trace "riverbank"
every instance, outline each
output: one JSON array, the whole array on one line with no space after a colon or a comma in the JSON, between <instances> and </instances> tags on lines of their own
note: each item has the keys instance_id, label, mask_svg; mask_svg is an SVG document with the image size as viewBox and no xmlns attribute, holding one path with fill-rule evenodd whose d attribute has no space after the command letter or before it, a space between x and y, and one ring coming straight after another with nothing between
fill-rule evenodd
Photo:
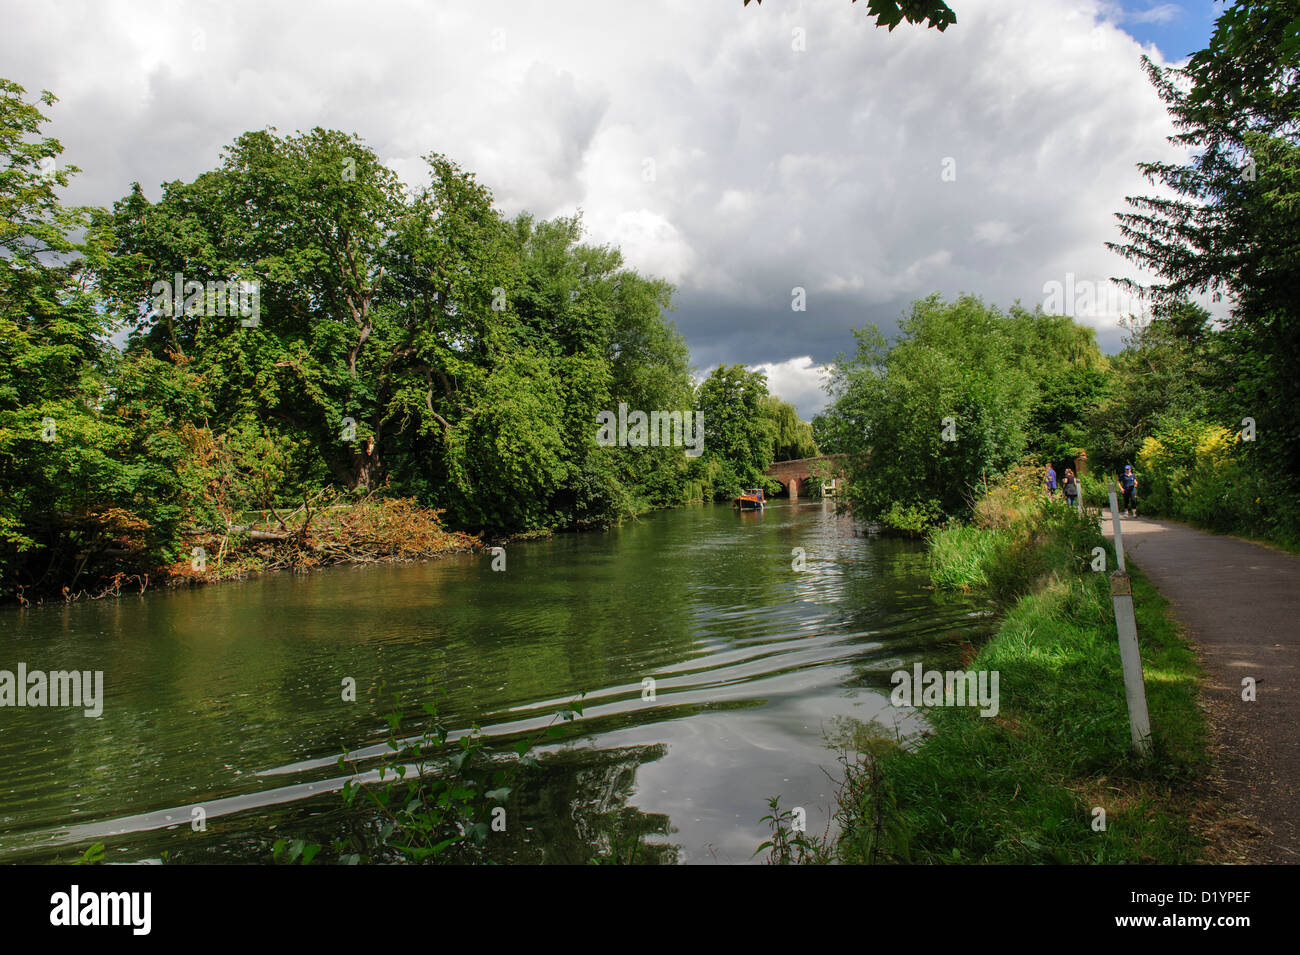
<instances>
[{"instance_id":1,"label":"riverbank","mask_svg":"<svg viewBox=\"0 0 1300 955\"><path fill-rule=\"evenodd\" d=\"M477 535L445 529L441 520L442 511L423 507L410 498L383 498L342 505L307 504L282 514L273 510L247 513L224 527L191 528L182 532L174 549L180 553L177 560L161 566L142 566L129 538L110 542L118 558L116 571L85 582L78 588L63 586L60 593L16 591L20 605L35 605L52 598L67 601L120 596L124 593L212 584L286 570L301 573L339 564L381 564L433 559L483 548L484 542Z\"/></svg>"},{"instance_id":2,"label":"riverbank","mask_svg":"<svg viewBox=\"0 0 1300 955\"><path fill-rule=\"evenodd\" d=\"M281 513L269 508L235 515L227 526L182 529L172 548L178 559L163 565L147 563L139 525L99 540L98 549L88 556L98 558L99 566L95 574L79 575L70 585L16 586L13 602L25 607L50 601L96 600L149 590L207 585L283 571L304 573L327 566L391 563L434 559L518 542L549 538L565 528L546 528L510 533L476 533L448 529L442 523L443 510L423 507L412 498L373 498L359 503L341 504L314 503ZM624 516L634 521L656 512L711 503L703 500L688 500L670 507L641 507ZM581 533L591 529L574 527L566 529Z\"/></svg>"},{"instance_id":3,"label":"riverbank","mask_svg":"<svg viewBox=\"0 0 1300 955\"><path fill-rule=\"evenodd\" d=\"M938 587L982 591L998 599L1006 610L997 632L966 664L970 670L1000 673L1000 702L995 717L964 707L936 707L927 713L932 731L915 742L873 744L851 769L839 802L842 831L835 852L844 862L969 863L1189 863L1201 860L1215 809L1206 804L1207 730L1196 699L1202 674L1188 640L1168 613L1168 605L1139 569L1130 568L1154 744L1153 756L1145 761L1132 755L1115 624L1106 573L1093 570L1094 547L1105 549L1107 569L1114 569L1114 552L1099 532L1095 510L1083 516L1038 498L1034 484L1022 489L1007 482L979 504L973 526L943 528L930 537L932 577Z\"/></svg>"}]
</instances>

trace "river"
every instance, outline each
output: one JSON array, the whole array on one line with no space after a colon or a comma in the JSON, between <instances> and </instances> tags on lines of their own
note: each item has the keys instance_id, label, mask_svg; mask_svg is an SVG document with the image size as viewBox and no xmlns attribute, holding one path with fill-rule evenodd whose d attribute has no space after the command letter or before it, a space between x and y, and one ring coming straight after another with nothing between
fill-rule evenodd
<instances>
[{"instance_id":1,"label":"river","mask_svg":"<svg viewBox=\"0 0 1300 955\"><path fill-rule=\"evenodd\" d=\"M106 861L265 862L275 837L328 840L350 823L340 807L338 755L347 749L368 765L383 751L388 694L397 689L411 705L436 697L447 726L507 737L543 726L571 699L585 692L584 713L565 740L540 749L540 768L521 781L515 820L494 838L503 861L584 863L597 845L641 835L643 860L684 863L747 863L764 837L768 797L805 809L809 832L824 832L833 806L837 743L873 721L911 733L916 719L889 705L889 674L916 661L945 667L990 626L982 603L929 590L924 551L914 542L865 537L827 503L777 501L760 515L711 504L654 513L614 530L512 544L501 572L486 552L419 564L339 567L307 575L281 574L196 589L1 612L0 669L103 671L102 716L91 718L74 708L0 708L0 862L70 861L96 840L107 844ZM196 805L204 810L203 832L191 824ZM356 683L356 702L344 700L347 679Z\"/></svg>"}]
</instances>

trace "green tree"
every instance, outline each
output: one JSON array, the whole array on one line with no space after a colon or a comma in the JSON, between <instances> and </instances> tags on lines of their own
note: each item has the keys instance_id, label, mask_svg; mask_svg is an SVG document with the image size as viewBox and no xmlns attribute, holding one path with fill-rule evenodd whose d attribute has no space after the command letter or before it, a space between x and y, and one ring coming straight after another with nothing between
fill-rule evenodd
<instances>
[{"instance_id":1,"label":"green tree","mask_svg":"<svg viewBox=\"0 0 1300 955\"><path fill-rule=\"evenodd\" d=\"M1129 198L1130 211L1118 214L1122 241L1108 245L1129 259L1154 271L1162 280L1147 289L1158 303L1175 303L1199 292L1230 296L1231 310L1216 358L1222 373L1218 413L1225 423L1237 424L1245 416L1255 418L1260 436L1245 452L1255 458L1252 467L1276 477L1275 504L1291 513L1292 533L1300 533L1300 429L1296 427L1294 410L1300 400L1300 301L1294 292L1300 280L1300 81L1300 0L1241 0L1220 16L1209 44L1182 67L1160 67L1146 59L1145 65L1178 130L1172 141L1188 149L1191 157L1186 163L1143 163L1142 172L1173 195Z\"/></svg>"},{"instance_id":2,"label":"green tree","mask_svg":"<svg viewBox=\"0 0 1300 955\"><path fill-rule=\"evenodd\" d=\"M244 134L226 151L221 166L189 183L168 183L158 203L149 203L138 186L95 224L103 255L97 270L119 316L132 330L128 351L185 366L204 384L212 415L189 424L201 433L210 423L211 465L228 477L206 481L282 499L329 481L362 491L385 485L441 507L461 526L511 530L558 526L601 526L632 512L682 500L687 465L679 448L603 449L595 444L595 415L624 401L639 408L690 409L692 400L686 344L665 319L672 288L624 268L617 249L582 244L579 218L503 220L485 187L441 154L427 156L429 181L410 195L364 144L343 132L318 129L286 138L267 131ZM257 322L204 302L154 303L156 283L170 284L178 272L184 280L257 283L260 299ZM269 441L284 460L273 470L254 467Z\"/></svg>"},{"instance_id":3,"label":"green tree","mask_svg":"<svg viewBox=\"0 0 1300 955\"><path fill-rule=\"evenodd\" d=\"M1037 392L1035 381L1022 365L1014 322L970 295L946 304L936 295L914 303L911 314L900 323L900 339L890 347L874 325L854 331L858 344L856 354L837 358L828 387L832 402L819 421L818 433L825 436L826 449L850 454L847 499L859 515L914 531L945 514L959 514L967 508L972 490L986 475L991 478L1019 459L1027 450L1029 421Z\"/></svg>"},{"instance_id":4,"label":"green tree","mask_svg":"<svg viewBox=\"0 0 1300 955\"><path fill-rule=\"evenodd\" d=\"M773 438L773 461L783 461L816 456L818 452L811 425L799 418L797 411L793 406L774 395L768 395L764 402L764 412L769 419Z\"/></svg>"},{"instance_id":5,"label":"green tree","mask_svg":"<svg viewBox=\"0 0 1300 955\"><path fill-rule=\"evenodd\" d=\"M1087 444L1095 467L1114 473L1133 462L1145 439L1161 430L1167 422L1211 418L1212 391L1218 371L1215 355L1220 349L1214 333L1209 329L1210 315L1203 307L1189 302L1157 306L1149 321L1130 320L1124 349L1110 360L1104 391L1090 415Z\"/></svg>"},{"instance_id":6,"label":"green tree","mask_svg":"<svg viewBox=\"0 0 1300 955\"><path fill-rule=\"evenodd\" d=\"M0 253L7 267L0 269L0 590L76 588L101 577L107 563L126 567L160 558L180 515L177 446L153 410L132 403L141 382L134 367L119 369L116 351L105 341L111 330L85 267L89 248L72 237L88 224L88 210L64 206L57 195L78 169L60 164L61 144L39 133L47 119L17 83L0 79L0 149L5 161L0 178ZM52 107L57 98L44 91L39 102Z\"/></svg>"},{"instance_id":7,"label":"green tree","mask_svg":"<svg viewBox=\"0 0 1300 955\"><path fill-rule=\"evenodd\" d=\"M1035 382L1036 391L1026 429L1027 453L1064 466L1089 446L1088 427L1102 398L1107 380L1106 360L1097 345L1094 330L1077 324L1069 317L1028 311L1017 306L1010 310L1008 321L1020 369Z\"/></svg>"},{"instance_id":8,"label":"green tree","mask_svg":"<svg viewBox=\"0 0 1300 955\"><path fill-rule=\"evenodd\" d=\"M772 419L768 415L766 376L762 373L748 370L744 365L718 366L698 387L695 405L704 418L704 453L715 497L719 499L731 498L745 488L762 486L765 481L763 473L772 464L774 452Z\"/></svg>"},{"instance_id":9,"label":"green tree","mask_svg":"<svg viewBox=\"0 0 1300 955\"><path fill-rule=\"evenodd\" d=\"M102 276L133 331L133 345L159 356L186 356L213 394L216 413L231 421L249 412L312 439L316 452L335 479L348 487L367 488L383 480L385 454L395 434L408 430L439 434L447 446L468 408L458 383L477 384L487 354L511 346L490 306L495 289L511 283L505 230L485 189L443 156L427 156L430 180L407 202L400 183L354 136L320 129L283 139L270 131L246 133L227 150L221 167L188 184L170 183L158 204L149 204L138 187L98 223L113 252ZM154 301L156 282L170 283L176 273L196 282L256 282L260 299L256 323L206 302L179 304Z\"/></svg>"}]
</instances>

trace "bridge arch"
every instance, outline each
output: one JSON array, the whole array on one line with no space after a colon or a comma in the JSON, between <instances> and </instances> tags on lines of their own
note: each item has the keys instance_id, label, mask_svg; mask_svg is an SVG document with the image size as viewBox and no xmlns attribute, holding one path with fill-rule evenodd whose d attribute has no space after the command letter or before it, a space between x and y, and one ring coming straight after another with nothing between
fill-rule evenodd
<instances>
[{"instance_id":1,"label":"bridge arch","mask_svg":"<svg viewBox=\"0 0 1300 955\"><path fill-rule=\"evenodd\" d=\"M834 454L775 462L765 471L765 475L776 480L785 486L791 499L797 499L801 488L812 475L814 467L820 472L829 472L832 481L838 483L845 473L845 454ZM829 462L829 467L820 466L822 462Z\"/></svg>"}]
</instances>

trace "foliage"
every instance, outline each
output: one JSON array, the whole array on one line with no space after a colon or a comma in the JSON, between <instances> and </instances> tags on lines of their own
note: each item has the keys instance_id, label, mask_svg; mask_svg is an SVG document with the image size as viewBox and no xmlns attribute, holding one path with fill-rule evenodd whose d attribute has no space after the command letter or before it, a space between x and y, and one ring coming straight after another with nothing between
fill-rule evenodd
<instances>
[{"instance_id":1,"label":"foliage","mask_svg":"<svg viewBox=\"0 0 1300 955\"><path fill-rule=\"evenodd\" d=\"M1029 450L1057 454L1063 449L1076 450L1083 422L1098 387L1103 363L1091 332L1066 319L1015 308L1007 316L969 295L947 304L936 295L914 303L911 314L901 322L899 340L889 346L874 326L855 331L859 346L855 356L837 358L828 387L832 404L814 423L819 442L828 450L850 454L847 500L862 517L913 532L938 521L942 516L967 514L977 484L1002 473ZM1063 390L1061 383L1074 377L1083 382L1076 390Z\"/></svg>"},{"instance_id":2,"label":"foliage","mask_svg":"<svg viewBox=\"0 0 1300 955\"><path fill-rule=\"evenodd\" d=\"M768 412L770 408L765 375L741 365L718 366L700 385L696 394L696 405L703 417L704 437L703 472L716 500L730 499L746 488L764 486L763 472L772 464L774 453L774 421Z\"/></svg>"},{"instance_id":3,"label":"foliage","mask_svg":"<svg viewBox=\"0 0 1300 955\"><path fill-rule=\"evenodd\" d=\"M694 388L686 344L664 315L671 307L671 286L626 268L617 249L583 244L580 217L503 219L488 189L444 155L425 156L426 181L409 191L357 136L319 128L285 137L270 129L242 134L223 152L219 165L188 182L168 182L154 203L137 183L110 209L65 209L56 195L77 169L58 165L59 142L39 135L45 117L17 84L0 80L0 141L10 169L0 181L0 250L10 265L0 283L0 593L66 593L181 566L183 526L232 527L249 511L279 512L332 490L413 500L457 528L503 533L606 526L643 511L758 486L774 455L813 452L809 430L787 405L768 396L763 377L736 367ZM681 447L599 447L596 414L624 405L637 410L706 411L708 458L688 458Z\"/></svg>"},{"instance_id":4,"label":"foliage","mask_svg":"<svg viewBox=\"0 0 1300 955\"><path fill-rule=\"evenodd\" d=\"M931 564L931 577L936 586L946 589L967 591L987 588L989 584L986 569L1010 549L1010 533L1002 529L985 528L956 524L932 533L929 540L929 557Z\"/></svg>"},{"instance_id":5,"label":"foliage","mask_svg":"<svg viewBox=\"0 0 1300 955\"><path fill-rule=\"evenodd\" d=\"M778 795L768 800L769 814L761 818L760 822L767 823L771 831L771 837L760 845L754 854L768 850L767 863L774 865L788 865L825 864L830 861L829 855L830 847L827 840L808 835L798 822L798 813L791 809L782 809Z\"/></svg>"},{"instance_id":6,"label":"foliage","mask_svg":"<svg viewBox=\"0 0 1300 955\"><path fill-rule=\"evenodd\" d=\"M410 194L364 143L339 131L317 129L286 138L269 131L246 133L227 149L221 166L190 183L169 183L155 205L138 188L96 219L97 273L117 314L131 330L130 351L186 366L202 380L214 420L233 424L212 442L236 446L261 434L283 449L280 476L241 503L269 505L332 481L348 488L371 489L392 481L396 490L442 508L461 526L513 531L559 526L602 526L636 510L680 501L686 466L681 449L603 449L595 445L595 414L625 401L633 408L691 409L686 345L663 317L672 289L624 268L618 250L583 245L577 217L539 223L526 213L507 223L498 213L488 190L444 155L426 156L428 182ZM179 273L188 281L257 282L260 314L252 327L237 315L153 301L155 286Z\"/></svg>"},{"instance_id":7,"label":"foliage","mask_svg":"<svg viewBox=\"0 0 1300 955\"><path fill-rule=\"evenodd\" d=\"M914 24L923 22L941 32L956 21L956 13L942 0L867 0L868 15L876 17L876 26L886 26L891 32L897 25L905 20ZM745 7L751 0L744 0ZM762 0L755 0L761 6Z\"/></svg>"},{"instance_id":8,"label":"foliage","mask_svg":"<svg viewBox=\"0 0 1300 955\"><path fill-rule=\"evenodd\" d=\"M937 585L965 590L978 589L1003 602L1011 601L1039 588L1060 572L1081 573L1089 567L1093 548L1105 544L1098 530L1099 509L1087 505L1082 512L1068 505L1059 494L1050 500L1045 494L1039 479L1043 468L1035 462L1022 462L987 489L973 507L970 527L955 523L932 532L928 541L932 578Z\"/></svg>"},{"instance_id":9,"label":"foliage","mask_svg":"<svg viewBox=\"0 0 1300 955\"><path fill-rule=\"evenodd\" d=\"M0 191L0 301L0 594L45 589L70 591L107 568L130 571L162 559L180 516L179 447L162 422L163 389L142 382L137 366L122 361L105 340L110 330L88 278L82 254L87 248L72 237L87 224L87 210L63 206L56 193L67 186L77 167L59 165L60 143L39 133L46 118L18 84L0 79L0 148L6 165ZM46 91L39 100L48 107L57 101Z\"/></svg>"},{"instance_id":10,"label":"foliage","mask_svg":"<svg viewBox=\"0 0 1300 955\"><path fill-rule=\"evenodd\" d=\"M1139 478L1139 504L1143 514L1186 521L1211 530L1268 537L1295 547L1300 541L1287 536L1291 515L1270 504L1276 492L1268 477L1255 471L1240 434L1209 421L1166 422L1155 434L1147 438L1137 456L1135 472Z\"/></svg>"},{"instance_id":11,"label":"foliage","mask_svg":"<svg viewBox=\"0 0 1300 955\"><path fill-rule=\"evenodd\" d=\"M1181 67L1162 67L1143 61L1179 132L1171 140L1189 150L1185 163L1143 163L1140 167L1149 180L1175 196L1129 197L1130 210L1118 215L1122 240L1109 246L1162 278L1147 291L1160 303L1179 302L1196 293L1230 296L1232 306L1225 328L1208 355L1218 369L1214 416L1230 422L1253 416L1263 437L1244 451L1252 470L1271 476L1273 512L1282 518L1281 535L1300 538L1300 509L1291 504L1300 494L1300 430L1294 426L1294 410L1300 401L1300 305L1294 291L1300 279L1300 65L1300 0L1241 0L1220 15L1208 46ZM1187 409L1180 417L1196 417L1195 409Z\"/></svg>"},{"instance_id":12,"label":"foliage","mask_svg":"<svg viewBox=\"0 0 1300 955\"><path fill-rule=\"evenodd\" d=\"M582 715L581 696L555 715L550 724L532 737L515 743L513 761L493 757L476 726L453 741L433 702L421 704L419 734L408 737L402 723L408 716L396 694L391 712L386 713L388 757L374 773L378 782L368 782L356 765L341 794L344 806L367 817L368 838L332 847L338 863L404 862L418 864L483 861L491 831L502 831L516 777L525 768L538 766L536 758L528 753L544 740L562 738L567 734L563 724ZM309 865L324 847L301 839L281 839L272 844L272 859L289 864ZM339 768L348 769L347 753L339 756Z\"/></svg>"},{"instance_id":13,"label":"foliage","mask_svg":"<svg viewBox=\"0 0 1300 955\"><path fill-rule=\"evenodd\" d=\"M927 530L941 522L944 517L940 504L933 500L903 505L897 501L891 501L886 509L878 513L877 522L881 527L889 532L903 536L914 537L922 536Z\"/></svg>"},{"instance_id":14,"label":"foliage","mask_svg":"<svg viewBox=\"0 0 1300 955\"><path fill-rule=\"evenodd\" d=\"M773 446L772 461L785 461L818 456L818 450L810 424L801 420L794 406L773 395L768 395L763 401L763 412L770 422Z\"/></svg>"},{"instance_id":15,"label":"foliage","mask_svg":"<svg viewBox=\"0 0 1300 955\"><path fill-rule=\"evenodd\" d=\"M1108 501L1108 487L1112 478L1101 472L1091 472L1078 476L1079 488L1085 508L1099 508Z\"/></svg>"},{"instance_id":16,"label":"foliage","mask_svg":"<svg viewBox=\"0 0 1300 955\"><path fill-rule=\"evenodd\" d=\"M1126 323L1125 349L1111 359L1105 390L1088 421L1088 446L1091 467L1113 473L1133 462L1143 441L1166 420L1208 415L1221 370L1219 337L1209 328L1210 316L1204 308L1187 301L1158 306L1148 321L1133 319Z\"/></svg>"},{"instance_id":17,"label":"foliage","mask_svg":"<svg viewBox=\"0 0 1300 955\"><path fill-rule=\"evenodd\" d=\"M103 864L105 855L105 843L101 841L97 841L91 845L84 851L73 864L78 865L90 865Z\"/></svg>"}]
</instances>

